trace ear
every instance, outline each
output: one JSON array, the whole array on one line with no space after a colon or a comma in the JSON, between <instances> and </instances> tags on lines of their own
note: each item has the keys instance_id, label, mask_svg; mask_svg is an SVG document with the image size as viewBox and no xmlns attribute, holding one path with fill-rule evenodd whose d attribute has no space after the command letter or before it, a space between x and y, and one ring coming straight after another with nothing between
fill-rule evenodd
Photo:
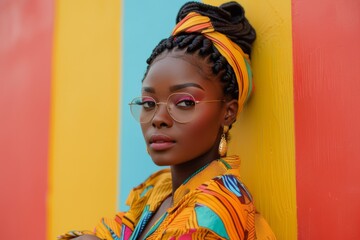
<instances>
[{"instance_id":1,"label":"ear","mask_svg":"<svg viewBox=\"0 0 360 240\"><path fill-rule=\"evenodd\" d=\"M225 103L225 112L223 121L223 125L225 125L229 126L233 124L236 120L238 109L238 101L234 99Z\"/></svg>"}]
</instances>

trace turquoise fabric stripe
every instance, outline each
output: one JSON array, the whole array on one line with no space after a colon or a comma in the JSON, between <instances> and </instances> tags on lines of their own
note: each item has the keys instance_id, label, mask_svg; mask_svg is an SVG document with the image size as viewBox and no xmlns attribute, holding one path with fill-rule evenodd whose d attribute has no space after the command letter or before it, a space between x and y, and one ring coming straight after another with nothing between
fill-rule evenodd
<instances>
[{"instance_id":1,"label":"turquoise fabric stripe","mask_svg":"<svg viewBox=\"0 0 360 240\"><path fill-rule=\"evenodd\" d=\"M168 213L166 213L168 212L164 213L161 217L156 223L156 224L152 226L148 233L146 234L145 238L146 238L156 231L160 225L164 220L167 217Z\"/></svg>"},{"instance_id":2,"label":"turquoise fabric stripe","mask_svg":"<svg viewBox=\"0 0 360 240\"><path fill-rule=\"evenodd\" d=\"M130 238L130 240L133 240L138 239L138 238L142 232L145 228L146 225L152 216L153 214L154 213L149 211L149 206L147 205L144 210L137 225L136 226Z\"/></svg>"},{"instance_id":3,"label":"turquoise fabric stripe","mask_svg":"<svg viewBox=\"0 0 360 240\"><path fill-rule=\"evenodd\" d=\"M226 239L230 239L225 228L224 224L219 216L209 208L206 206L196 206L195 209L196 217L198 222L198 226L206 228L212 231L218 235Z\"/></svg>"},{"instance_id":4,"label":"turquoise fabric stripe","mask_svg":"<svg viewBox=\"0 0 360 240\"><path fill-rule=\"evenodd\" d=\"M251 95L251 94L253 90L253 79L252 70L250 65L248 61L245 58L245 62L248 74L249 84L249 90L247 96L247 101Z\"/></svg>"}]
</instances>

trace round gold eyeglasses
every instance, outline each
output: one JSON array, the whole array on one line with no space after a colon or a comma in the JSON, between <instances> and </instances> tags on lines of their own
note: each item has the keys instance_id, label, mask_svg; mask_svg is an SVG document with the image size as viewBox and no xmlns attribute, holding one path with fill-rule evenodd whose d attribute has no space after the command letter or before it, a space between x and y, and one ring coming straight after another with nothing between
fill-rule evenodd
<instances>
[{"instance_id":1,"label":"round gold eyeglasses","mask_svg":"<svg viewBox=\"0 0 360 240\"><path fill-rule=\"evenodd\" d=\"M147 123L151 121L155 115L159 105L166 105L167 110L169 114L176 122L181 123L187 123L191 121L195 115L196 110L196 106L201 103L207 103L224 102L224 100L211 100L197 101L191 94L187 93L174 93L168 96L167 102L158 102L153 98L149 96L142 96L134 98L129 104L132 115L137 122L143 123Z\"/></svg>"}]
</instances>

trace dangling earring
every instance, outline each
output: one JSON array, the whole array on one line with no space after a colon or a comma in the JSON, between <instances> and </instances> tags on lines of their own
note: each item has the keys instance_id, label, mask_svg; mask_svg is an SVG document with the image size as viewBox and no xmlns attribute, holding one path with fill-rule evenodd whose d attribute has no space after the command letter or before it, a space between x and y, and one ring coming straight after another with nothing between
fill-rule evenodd
<instances>
[{"instance_id":1,"label":"dangling earring","mask_svg":"<svg viewBox=\"0 0 360 240\"><path fill-rule=\"evenodd\" d=\"M226 156L227 150L228 146L227 148L227 144L226 133L228 132L229 128L228 126L224 126L223 130L223 134L222 134L218 150L220 157L222 157Z\"/></svg>"}]
</instances>

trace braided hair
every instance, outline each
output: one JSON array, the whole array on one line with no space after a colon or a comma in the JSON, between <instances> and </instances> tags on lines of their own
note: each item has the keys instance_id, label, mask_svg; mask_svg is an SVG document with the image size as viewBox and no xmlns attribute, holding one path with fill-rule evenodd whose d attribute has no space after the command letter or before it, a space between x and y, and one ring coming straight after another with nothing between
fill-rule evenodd
<instances>
[{"instance_id":1,"label":"braided hair","mask_svg":"<svg viewBox=\"0 0 360 240\"><path fill-rule=\"evenodd\" d=\"M239 94L239 90L235 74L231 66L215 47L211 41L199 33L182 33L175 36L171 36L160 41L159 43L154 49L147 61L148 66L145 74L145 78L153 62L159 55L165 51L170 51L176 48L183 50L188 54L197 54L204 59L209 59L208 61L211 66L212 71L215 76L218 76L223 84L223 95L232 99L238 99ZM176 23L180 22L185 16L191 12L195 12L210 18L213 26L215 30L225 35L238 45L244 52L250 56L251 52L251 47L256 37L256 34L254 29L245 17L244 9L236 2L229 2L217 7L197 2L188 2L180 9L176 18Z\"/></svg>"}]
</instances>

